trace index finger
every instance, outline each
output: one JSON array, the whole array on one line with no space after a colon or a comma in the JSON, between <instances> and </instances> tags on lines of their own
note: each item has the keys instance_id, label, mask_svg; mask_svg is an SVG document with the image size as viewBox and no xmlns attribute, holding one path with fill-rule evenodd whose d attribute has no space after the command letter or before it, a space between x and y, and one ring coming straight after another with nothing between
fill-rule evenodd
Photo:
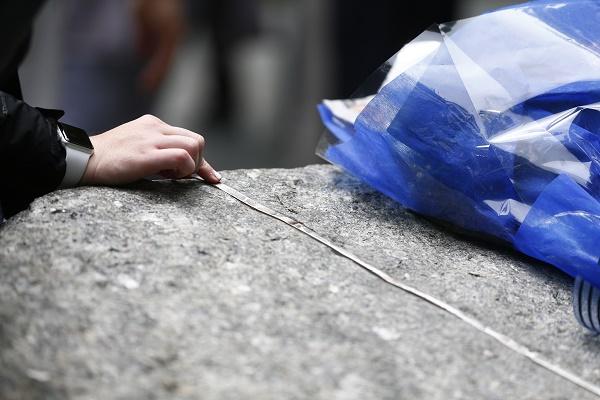
<instances>
[{"instance_id":1,"label":"index finger","mask_svg":"<svg viewBox=\"0 0 600 400\"><path fill-rule=\"evenodd\" d=\"M221 176L203 157L197 170L197 174L207 182L213 184L219 183L221 180Z\"/></svg>"}]
</instances>

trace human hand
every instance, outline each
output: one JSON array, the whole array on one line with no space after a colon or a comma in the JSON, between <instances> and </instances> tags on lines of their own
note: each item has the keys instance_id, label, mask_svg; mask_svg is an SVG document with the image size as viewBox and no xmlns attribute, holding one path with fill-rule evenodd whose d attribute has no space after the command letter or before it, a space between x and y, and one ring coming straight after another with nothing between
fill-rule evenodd
<instances>
[{"instance_id":1,"label":"human hand","mask_svg":"<svg viewBox=\"0 0 600 400\"><path fill-rule=\"evenodd\" d=\"M182 0L135 0L133 11L137 34L137 43L140 52L149 59L140 76L141 84L144 89L151 91L156 90L166 75L173 60L175 52L185 30L184 5Z\"/></svg>"},{"instance_id":2,"label":"human hand","mask_svg":"<svg viewBox=\"0 0 600 400\"><path fill-rule=\"evenodd\" d=\"M220 176L204 159L202 155L205 146L204 137L186 129L170 126L152 115L146 115L101 134L90 138L95 148L81 181L82 185L116 185L129 183L150 175L159 174L168 178L177 179L187 177L195 173L209 183L216 183L220 182Z\"/></svg>"}]
</instances>

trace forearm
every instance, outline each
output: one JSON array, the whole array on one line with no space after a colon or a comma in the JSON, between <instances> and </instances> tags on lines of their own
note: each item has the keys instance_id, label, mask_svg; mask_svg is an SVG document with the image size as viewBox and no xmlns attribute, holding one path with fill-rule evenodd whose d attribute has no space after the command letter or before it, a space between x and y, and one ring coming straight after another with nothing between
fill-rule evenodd
<instances>
[{"instance_id":1,"label":"forearm","mask_svg":"<svg viewBox=\"0 0 600 400\"><path fill-rule=\"evenodd\" d=\"M66 167L65 160L65 149L57 135L55 118L45 116L43 112L4 92L0 92L0 200L5 216L9 216L25 208L32 200L57 188L60 184L64 176Z\"/></svg>"}]
</instances>

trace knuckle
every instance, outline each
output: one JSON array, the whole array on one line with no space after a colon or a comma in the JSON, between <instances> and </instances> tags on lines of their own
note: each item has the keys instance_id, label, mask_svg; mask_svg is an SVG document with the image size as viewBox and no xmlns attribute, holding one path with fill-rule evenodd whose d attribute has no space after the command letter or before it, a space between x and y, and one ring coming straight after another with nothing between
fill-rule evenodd
<instances>
[{"instance_id":1,"label":"knuckle","mask_svg":"<svg viewBox=\"0 0 600 400\"><path fill-rule=\"evenodd\" d=\"M185 167L185 172L184 176L188 176L191 175L196 172L196 169L194 164L190 164Z\"/></svg>"},{"instance_id":2,"label":"knuckle","mask_svg":"<svg viewBox=\"0 0 600 400\"><path fill-rule=\"evenodd\" d=\"M198 135L198 139L197 139L199 147L200 150L204 148L206 143L204 136Z\"/></svg>"},{"instance_id":3,"label":"knuckle","mask_svg":"<svg viewBox=\"0 0 600 400\"><path fill-rule=\"evenodd\" d=\"M190 146L190 150L191 154L196 155L201 151L201 146L199 142L197 141L192 141Z\"/></svg>"},{"instance_id":4,"label":"knuckle","mask_svg":"<svg viewBox=\"0 0 600 400\"><path fill-rule=\"evenodd\" d=\"M141 117L140 116L140 120L146 124L153 126L159 126L164 124L164 122L157 117L153 115L149 114L146 114Z\"/></svg>"},{"instance_id":5,"label":"knuckle","mask_svg":"<svg viewBox=\"0 0 600 400\"><path fill-rule=\"evenodd\" d=\"M183 149L176 149L173 153L172 159L176 165L182 165L186 163L187 162L188 152Z\"/></svg>"}]
</instances>

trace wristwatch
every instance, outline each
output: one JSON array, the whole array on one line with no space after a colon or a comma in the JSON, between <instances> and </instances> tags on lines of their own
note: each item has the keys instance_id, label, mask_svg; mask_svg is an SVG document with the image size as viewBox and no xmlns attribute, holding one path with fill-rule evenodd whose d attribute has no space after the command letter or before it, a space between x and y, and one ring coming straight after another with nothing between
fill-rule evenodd
<instances>
[{"instance_id":1,"label":"wristwatch","mask_svg":"<svg viewBox=\"0 0 600 400\"><path fill-rule=\"evenodd\" d=\"M87 167L88 162L94 151L94 148L86 132L79 128L63 123L57 123L57 133L65 147L66 151L66 169L64 177L59 188L64 188L76 186L80 181Z\"/></svg>"}]
</instances>

